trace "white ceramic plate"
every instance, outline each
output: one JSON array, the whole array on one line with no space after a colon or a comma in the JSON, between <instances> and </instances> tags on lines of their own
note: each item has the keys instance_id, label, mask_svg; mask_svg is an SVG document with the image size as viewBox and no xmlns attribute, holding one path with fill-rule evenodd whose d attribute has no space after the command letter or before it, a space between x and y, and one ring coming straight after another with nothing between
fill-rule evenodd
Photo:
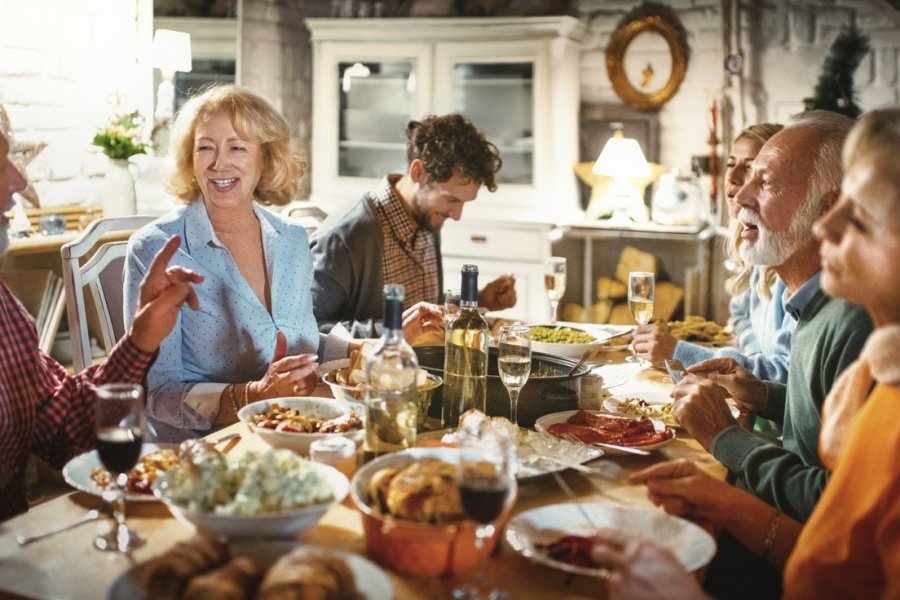
<instances>
[{"instance_id":1,"label":"white ceramic plate","mask_svg":"<svg viewBox=\"0 0 900 600\"><path fill-rule=\"evenodd\" d=\"M553 424L565 422L570 417L578 412L577 410L569 410L545 415L537 419L535 423L535 429L547 435L552 435L546 430ZM668 439L659 443L638 445L622 444L617 445L627 446L649 451L659 448L669 443L676 438L673 430L673 435ZM602 448L606 454L612 456L627 455L627 453L611 448ZM657 431L662 431L667 427L658 421L654 420L654 424ZM599 411L589 411L590 413L598 414Z\"/></svg>"},{"instance_id":2,"label":"white ceramic plate","mask_svg":"<svg viewBox=\"0 0 900 600\"><path fill-rule=\"evenodd\" d=\"M603 456L604 450L574 443L529 431L524 435L550 437L550 442L538 452L532 446L518 447L519 469L516 475L517 481L521 483L554 472L566 470L568 467L561 463L553 460L554 458L574 464L582 464ZM454 429L441 429L417 434L417 440L440 442L445 435L454 433ZM539 458L540 453L549 458Z\"/></svg>"},{"instance_id":3,"label":"white ceramic plate","mask_svg":"<svg viewBox=\"0 0 900 600\"><path fill-rule=\"evenodd\" d=\"M649 405L648 410L660 409L667 404L671 405L672 399L667 393L661 392L642 392L633 394L625 394L608 398L603 403L603 408L611 414L629 418L637 418L643 416L636 412L632 413L626 411L623 407L626 403L626 399L639 399L644 401ZM659 421L665 425L674 428L682 428L671 412L666 417L649 415L651 414L643 415Z\"/></svg>"},{"instance_id":4,"label":"white ceramic plate","mask_svg":"<svg viewBox=\"0 0 900 600\"><path fill-rule=\"evenodd\" d=\"M698 526L686 520L669 515L660 510L627 507L604 503L580 503L592 522L599 528L616 531L632 539L643 539L651 541L672 552L686 570L693 571L707 564L715 554L716 544L711 535ZM572 565L552 559L535 545L555 542L565 535L589 535L591 529L575 502L546 506L526 511L513 517L507 526L506 535L507 542L513 550L538 563L570 573L599 577L603 574L601 569Z\"/></svg>"},{"instance_id":5,"label":"white ceramic plate","mask_svg":"<svg viewBox=\"0 0 900 600\"><path fill-rule=\"evenodd\" d=\"M344 559L354 574L357 587L365 600L391 600L394 596L393 586L388 575L378 566L369 560L357 554L320 547L323 552L337 555ZM267 569L281 556L302 544L293 541L275 540L249 540L230 543L232 555L251 558ZM151 600L145 590L139 585L136 575L137 566L116 577L107 594L107 600Z\"/></svg>"},{"instance_id":6,"label":"white ceramic plate","mask_svg":"<svg viewBox=\"0 0 900 600\"><path fill-rule=\"evenodd\" d=\"M64 467L62 472L66 482L80 491L100 497L103 492L94 482L90 476L92 470L102 466L96 450L92 450L81 454L71 459ZM144 494L126 493L126 500L131 501L156 502L157 498L152 494ZM151 443L144 443L141 452L141 457L163 448L177 448L177 445L159 445Z\"/></svg>"}]
</instances>

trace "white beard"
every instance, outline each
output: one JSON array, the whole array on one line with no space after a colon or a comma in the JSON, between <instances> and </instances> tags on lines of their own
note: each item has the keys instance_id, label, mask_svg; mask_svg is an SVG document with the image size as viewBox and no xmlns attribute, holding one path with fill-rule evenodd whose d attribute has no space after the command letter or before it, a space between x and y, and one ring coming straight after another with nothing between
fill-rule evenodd
<instances>
[{"instance_id":1,"label":"white beard","mask_svg":"<svg viewBox=\"0 0 900 600\"><path fill-rule=\"evenodd\" d=\"M787 230L774 232L766 228L761 223L758 214L746 208L741 209L738 216L738 220L757 226L758 238L755 242L742 241L739 247L739 253L742 260L748 264L777 267L783 264L797 251L808 244L814 238L812 228L819 215L819 199L814 197L810 196L798 207Z\"/></svg>"}]
</instances>

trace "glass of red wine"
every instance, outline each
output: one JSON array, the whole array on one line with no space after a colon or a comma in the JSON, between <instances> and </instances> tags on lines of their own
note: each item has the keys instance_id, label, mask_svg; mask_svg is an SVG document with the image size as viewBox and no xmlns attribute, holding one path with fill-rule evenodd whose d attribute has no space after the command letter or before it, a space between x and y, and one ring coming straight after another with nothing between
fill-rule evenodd
<instances>
[{"instance_id":1,"label":"glass of red wine","mask_svg":"<svg viewBox=\"0 0 900 600\"><path fill-rule=\"evenodd\" d=\"M485 567L486 561L485 543L496 533L495 521L501 514L507 502L516 492L514 441L497 431L491 431L489 427L482 427L477 434L470 434L461 439L458 479L463 511L475 524L475 539L479 560L477 575L473 584L453 589L453 597L458 600L504 600L509 597L503 590L488 584Z\"/></svg>"},{"instance_id":2,"label":"glass of red wine","mask_svg":"<svg viewBox=\"0 0 900 600\"><path fill-rule=\"evenodd\" d=\"M104 498L113 502L113 512L114 522L109 531L101 533L94 539L94 546L101 550L127 553L145 543L144 539L128 529L125 520L125 497L129 471L136 465L141 452L145 418L143 410L143 387L138 384L104 384L96 389L96 428L97 450L101 463L111 473L116 488L110 492L104 492Z\"/></svg>"}]
</instances>

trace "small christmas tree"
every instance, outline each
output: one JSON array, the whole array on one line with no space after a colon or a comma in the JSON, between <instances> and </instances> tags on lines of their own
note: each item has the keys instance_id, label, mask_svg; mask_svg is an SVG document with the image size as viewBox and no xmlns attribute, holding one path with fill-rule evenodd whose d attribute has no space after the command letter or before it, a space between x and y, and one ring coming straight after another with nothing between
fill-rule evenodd
<instances>
[{"instance_id":1,"label":"small christmas tree","mask_svg":"<svg viewBox=\"0 0 900 600\"><path fill-rule=\"evenodd\" d=\"M870 50L869 39L852 25L843 30L834 41L827 56L818 82L814 90L814 97L804 99L806 110L822 109L840 113L855 119L863 112L856 103L856 94L854 87L853 76L862 59Z\"/></svg>"}]
</instances>

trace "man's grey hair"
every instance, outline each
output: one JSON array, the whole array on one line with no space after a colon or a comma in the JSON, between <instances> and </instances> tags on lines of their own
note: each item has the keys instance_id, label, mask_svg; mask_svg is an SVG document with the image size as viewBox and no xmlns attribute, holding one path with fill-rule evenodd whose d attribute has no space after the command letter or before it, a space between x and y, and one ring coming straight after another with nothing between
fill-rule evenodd
<instances>
[{"instance_id":1,"label":"man's grey hair","mask_svg":"<svg viewBox=\"0 0 900 600\"><path fill-rule=\"evenodd\" d=\"M817 153L812 159L813 161L809 184L808 193L813 197L820 201L828 192L840 190L843 173L842 148L849 132L856 123L854 119L837 113L823 110L813 110L796 115L791 118L786 129L811 129L820 135L822 140Z\"/></svg>"}]
</instances>

